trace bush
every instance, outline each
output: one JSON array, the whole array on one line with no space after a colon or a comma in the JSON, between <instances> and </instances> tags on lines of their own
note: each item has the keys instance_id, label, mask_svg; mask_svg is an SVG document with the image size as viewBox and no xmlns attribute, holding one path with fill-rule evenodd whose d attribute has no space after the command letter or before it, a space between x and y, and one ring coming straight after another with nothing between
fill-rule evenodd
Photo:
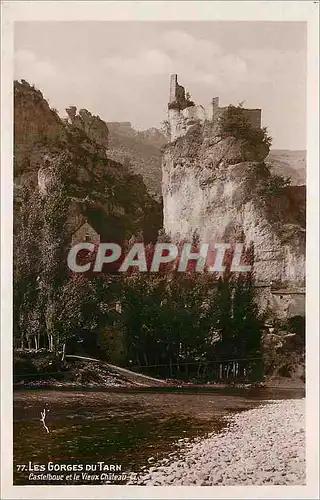
<instances>
[{"instance_id":1,"label":"bush","mask_svg":"<svg viewBox=\"0 0 320 500\"><path fill-rule=\"evenodd\" d=\"M267 128L265 127L259 129L253 128L246 116L242 104L237 106L229 105L220 118L220 126L222 135L230 135L240 139L245 139L252 146L264 145L269 148L272 143L272 139L268 134Z\"/></svg>"},{"instance_id":2,"label":"bush","mask_svg":"<svg viewBox=\"0 0 320 500\"><path fill-rule=\"evenodd\" d=\"M264 179L262 184L261 185L259 190L261 195L276 195L283 190L282 189L290 185L291 179L290 177L285 177L281 175L275 174L271 174L268 178Z\"/></svg>"}]
</instances>

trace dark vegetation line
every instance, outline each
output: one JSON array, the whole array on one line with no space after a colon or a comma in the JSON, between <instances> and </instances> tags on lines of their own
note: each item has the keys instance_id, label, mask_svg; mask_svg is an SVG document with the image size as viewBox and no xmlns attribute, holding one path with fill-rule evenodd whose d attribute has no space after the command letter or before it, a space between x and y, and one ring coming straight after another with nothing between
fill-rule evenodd
<instances>
[{"instance_id":1,"label":"dark vegetation line","mask_svg":"<svg viewBox=\"0 0 320 500\"><path fill-rule=\"evenodd\" d=\"M244 358L230 359L226 359L211 361L201 362L197 361L193 362L189 362L172 363L172 366L197 365L201 364L202 365L219 364L229 362L251 361L258 360L264 360L260 357L258 358ZM85 357L81 356L71 355L66 355L66 358L82 359L87 360L92 362L105 363L104 360ZM139 368L145 368L164 367L169 368L170 364L159 364L157 365L140 365ZM120 366L115 367L119 370L130 371L133 373L135 373L131 368L130 366ZM61 373L57 371L55 372L46 372L47 375L57 375ZM33 373L28 372L28 376L35 376L39 374L37 372ZM25 377L25 374L18 374L14 377ZM111 367L115 366L108 363L105 365ZM143 374L138 374L143 376Z\"/></svg>"}]
</instances>

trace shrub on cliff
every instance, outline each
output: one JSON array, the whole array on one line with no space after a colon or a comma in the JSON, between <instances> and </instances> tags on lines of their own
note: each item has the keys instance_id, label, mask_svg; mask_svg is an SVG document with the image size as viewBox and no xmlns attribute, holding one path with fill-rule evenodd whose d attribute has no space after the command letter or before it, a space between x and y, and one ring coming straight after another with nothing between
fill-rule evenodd
<instances>
[{"instance_id":1,"label":"shrub on cliff","mask_svg":"<svg viewBox=\"0 0 320 500\"><path fill-rule=\"evenodd\" d=\"M246 140L252 146L264 145L269 149L272 143L272 139L268 134L267 128L265 127L258 129L253 127L246 116L242 104L237 106L229 105L220 118L219 124L220 126L221 134L227 136L231 135L237 138Z\"/></svg>"},{"instance_id":2,"label":"shrub on cliff","mask_svg":"<svg viewBox=\"0 0 320 500\"><path fill-rule=\"evenodd\" d=\"M281 175L275 174L271 174L267 179L263 179L263 182L261 182L258 188L258 191L260 195L266 195L264 196L272 195L276 195L280 193L283 189L284 188L290 185L290 181L291 181L290 177L285 177Z\"/></svg>"},{"instance_id":3,"label":"shrub on cliff","mask_svg":"<svg viewBox=\"0 0 320 500\"><path fill-rule=\"evenodd\" d=\"M164 120L161 124L161 130L168 141L170 140L171 134L171 128L169 120Z\"/></svg>"}]
</instances>

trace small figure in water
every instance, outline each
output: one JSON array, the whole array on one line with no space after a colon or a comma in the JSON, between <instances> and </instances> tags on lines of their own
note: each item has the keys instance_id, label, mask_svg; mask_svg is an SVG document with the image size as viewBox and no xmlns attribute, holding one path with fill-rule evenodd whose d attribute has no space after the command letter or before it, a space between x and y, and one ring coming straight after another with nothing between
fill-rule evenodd
<instances>
[{"instance_id":1,"label":"small figure in water","mask_svg":"<svg viewBox=\"0 0 320 500\"><path fill-rule=\"evenodd\" d=\"M44 408L43 412L42 410L41 413L41 417L40 421L44 424L43 425L47 432L48 433L50 432L45 422L46 414L51 410Z\"/></svg>"}]
</instances>

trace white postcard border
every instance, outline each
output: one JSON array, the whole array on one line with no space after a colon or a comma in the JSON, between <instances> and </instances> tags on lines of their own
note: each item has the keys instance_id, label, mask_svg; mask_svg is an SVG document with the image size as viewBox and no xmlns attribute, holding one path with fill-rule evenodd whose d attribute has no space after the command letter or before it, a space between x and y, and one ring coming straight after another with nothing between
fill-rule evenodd
<instances>
[{"instance_id":1,"label":"white postcard border","mask_svg":"<svg viewBox=\"0 0 320 500\"><path fill-rule=\"evenodd\" d=\"M98 1L2 1L2 19L1 134L1 346L1 460L2 499L63 498L165 498L318 498L319 436L319 280L319 265L318 261L319 245L318 217L319 211L319 113L319 78L319 29L317 20L319 15L319 2L265 1L205 1L142 1L136 2L120 1L116 2ZM303 21L308 23L308 85L307 196L307 308L307 420L307 486L246 486L195 487L86 486L12 486L13 465L12 460L12 236L12 196L13 90L13 37L14 21L35 21L125 20L138 21L173 21L200 20L211 21Z\"/></svg>"}]
</instances>

